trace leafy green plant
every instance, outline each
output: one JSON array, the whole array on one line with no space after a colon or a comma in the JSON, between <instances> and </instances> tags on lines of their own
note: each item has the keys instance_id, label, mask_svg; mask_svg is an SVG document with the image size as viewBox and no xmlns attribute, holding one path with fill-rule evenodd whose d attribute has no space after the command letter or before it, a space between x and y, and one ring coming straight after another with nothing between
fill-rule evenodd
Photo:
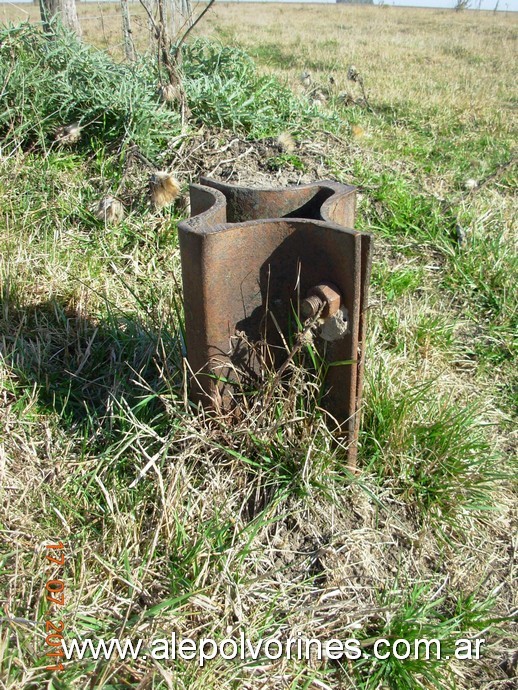
<instances>
[{"instance_id":1,"label":"leafy green plant","mask_svg":"<svg viewBox=\"0 0 518 690\"><path fill-rule=\"evenodd\" d=\"M282 154L268 159L267 164L270 169L275 170L281 170L287 167L291 167L296 170L303 171L305 167L303 162L298 156L291 154Z\"/></svg>"},{"instance_id":2,"label":"leafy green plant","mask_svg":"<svg viewBox=\"0 0 518 690\"><path fill-rule=\"evenodd\" d=\"M290 89L273 76L260 76L251 58L242 50L213 43L200 39L185 47L182 66L185 79L185 87L193 117L205 124L237 131L245 131L253 138L272 136L286 130L294 132L302 125L318 120L326 120L316 107L310 105L308 101L296 98ZM328 116L331 125L336 118Z\"/></svg>"},{"instance_id":3,"label":"leafy green plant","mask_svg":"<svg viewBox=\"0 0 518 690\"><path fill-rule=\"evenodd\" d=\"M159 76L152 56L144 55L131 64L116 62L104 52L78 41L77 37L58 26L52 41L33 25L27 23L0 30L0 78L5 106L0 114L0 133L15 145L47 147L53 144L59 127L77 123L81 129L80 142L95 149L112 145L136 144L145 155L152 157L165 148L172 137L181 131L180 111L173 105L161 102L158 88ZM257 138L277 134L323 118L318 109L296 98L290 89L273 76L260 76L249 56L242 50L200 40L183 47L182 67L184 87L193 119L205 125L239 131Z\"/></svg>"},{"instance_id":4,"label":"leafy green plant","mask_svg":"<svg viewBox=\"0 0 518 690\"><path fill-rule=\"evenodd\" d=\"M102 139L104 145L129 141L138 144L147 155L152 155L162 148L170 137L180 129L180 114L161 105L156 92L156 74L150 60L142 59L133 65L115 63L107 54L82 43L72 34L60 28L52 40L39 31L36 26L27 23L0 31L0 81L3 85L3 95L5 106L0 114L0 133L15 143L47 147L53 142L58 127L77 122L83 129L81 141L85 144L93 139Z\"/></svg>"}]
</instances>

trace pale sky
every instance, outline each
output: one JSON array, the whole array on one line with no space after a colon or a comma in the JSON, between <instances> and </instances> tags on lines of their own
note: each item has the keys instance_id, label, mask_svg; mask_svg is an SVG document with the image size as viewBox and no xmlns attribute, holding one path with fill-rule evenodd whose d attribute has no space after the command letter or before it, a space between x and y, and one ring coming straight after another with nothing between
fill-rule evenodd
<instances>
[{"instance_id":1,"label":"pale sky","mask_svg":"<svg viewBox=\"0 0 518 690\"><path fill-rule=\"evenodd\" d=\"M401 6L432 7L450 9L457 3L453 0L397 0L393 3L392 0L385 0L385 4ZM475 9L479 9L493 10L496 4L496 0L472 0L470 8ZM498 9L505 11L518 11L518 0L500 0ZM375 4L378 4L377 0L374 0Z\"/></svg>"},{"instance_id":2,"label":"pale sky","mask_svg":"<svg viewBox=\"0 0 518 690\"><path fill-rule=\"evenodd\" d=\"M456 5L456 0L374 0L374 4L382 4L399 6L420 7L430 7L446 9L451 9ZM497 0L471 0L470 9L494 10ZM224 1L247 2L285 2L312 3L316 2L335 3L335 0L226 0ZM499 0L498 7L499 11L518 11L518 0ZM34 0L0 0L0 4L20 4L26 2L31 2ZM98 2L98 0L81 0L86 1Z\"/></svg>"},{"instance_id":3,"label":"pale sky","mask_svg":"<svg viewBox=\"0 0 518 690\"><path fill-rule=\"evenodd\" d=\"M382 4L399 6L420 7L430 7L446 9L451 9L456 5L456 0L374 0L374 4ZM471 0L470 9L494 10L497 0ZM334 4L335 0L227 0L225 1L250 2L297 2L301 3L312 2L322 2ZM500 0L498 7L499 11L518 11L518 0Z\"/></svg>"}]
</instances>

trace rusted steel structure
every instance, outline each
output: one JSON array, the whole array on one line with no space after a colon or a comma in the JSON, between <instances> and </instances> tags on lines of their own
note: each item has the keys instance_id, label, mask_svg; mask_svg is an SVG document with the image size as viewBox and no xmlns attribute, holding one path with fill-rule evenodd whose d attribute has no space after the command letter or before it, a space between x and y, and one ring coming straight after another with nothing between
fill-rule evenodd
<instances>
[{"instance_id":1,"label":"rusted steel structure","mask_svg":"<svg viewBox=\"0 0 518 690\"><path fill-rule=\"evenodd\" d=\"M355 461L364 361L363 347L371 257L371 235L354 230L355 208L355 188L330 181L280 189L249 188L225 184L203 177L200 184L190 185L191 217L179 225L184 301L187 354L192 373L191 396L206 406L225 407L233 401L232 388L257 372L258 360L254 344L267 350L271 365L280 366L287 355L282 343L297 321L313 316L321 316L319 334L325 358L329 364L322 403L338 424L337 432L349 446L349 465Z\"/></svg>"}]
</instances>

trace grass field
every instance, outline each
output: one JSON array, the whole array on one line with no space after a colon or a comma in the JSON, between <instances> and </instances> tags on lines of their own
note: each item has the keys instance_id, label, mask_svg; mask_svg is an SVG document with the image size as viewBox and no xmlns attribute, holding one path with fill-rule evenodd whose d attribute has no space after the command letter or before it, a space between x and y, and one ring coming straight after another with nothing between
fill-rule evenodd
<instances>
[{"instance_id":1,"label":"grass field","mask_svg":"<svg viewBox=\"0 0 518 690\"><path fill-rule=\"evenodd\" d=\"M122 62L118 7L79 3L85 45L63 34L51 46L29 25L4 28L0 37L0 494L0 688L41 689L359 688L363 690L437 688L510 690L516 687L517 536L516 523L517 260L516 145L518 91L515 73L518 16L508 13L457 12L376 7L217 4L197 29L183 56L184 85L191 114L187 123L157 95L158 76L152 55L130 67ZM204 415L189 404L182 344L181 280L176 224L186 213L186 186L202 172L235 182L283 185L330 177L359 187L357 228L372 232L375 240L363 415L357 474L348 471L317 400L315 376L304 367L305 354L292 367L289 386L256 393L271 402L264 415L247 414L236 424ZM211 660L200 669L196 661L72 659L55 675L46 671L45 620L62 621L65 640L170 638L278 638L357 639L366 655L357 660ZM439 639L443 659L374 659L375 639ZM180 200L157 212L149 203L147 186L150 166L173 172L183 186ZM96 217L95 208L109 194L121 200L125 217L117 224ZM37 20L37 6L0 6L0 22ZM142 9L132 6L135 42L144 53L150 42ZM483 639L479 660L455 659L455 642ZM62 147L55 140L57 128L78 121L83 125L79 140ZM45 585L51 579L65 582L64 605L48 604ZM49 563L46 543L64 544L64 565ZM294 145L278 146L279 134L290 134ZM310 86L301 84L301 72L310 72ZM347 78L353 64L361 79Z\"/></svg>"}]
</instances>

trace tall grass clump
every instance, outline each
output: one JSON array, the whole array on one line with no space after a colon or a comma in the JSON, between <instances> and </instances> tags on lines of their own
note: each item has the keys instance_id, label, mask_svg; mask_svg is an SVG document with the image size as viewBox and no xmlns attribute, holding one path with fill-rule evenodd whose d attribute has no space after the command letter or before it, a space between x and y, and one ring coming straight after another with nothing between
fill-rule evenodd
<instances>
[{"instance_id":1,"label":"tall grass clump","mask_svg":"<svg viewBox=\"0 0 518 690\"><path fill-rule=\"evenodd\" d=\"M358 674L357 687L363 690L373 690L381 687L393 690L414 690L418 688L450 688L455 687L453 674L447 660L454 658L458 640L469 631L471 640L475 640L478 633L491 625L493 631L496 620L492 610L494 603L493 599L477 600L473 595L456 597L455 601L449 601L447 596L441 596L427 584L416 584L412 587L399 589L397 585L381 593L379 613L375 614L358 636L364 649L368 650L354 666ZM388 643L378 649L386 659L375 659L371 653L371 646L380 638ZM413 652L406 658L401 658L409 648ZM395 644L395 654L385 652Z\"/></svg>"},{"instance_id":2,"label":"tall grass clump","mask_svg":"<svg viewBox=\"0 0 518 690\"><path fill-rule=\"evenodd\" d=\"M384 482L388 482L400 496L421 515L448 521L468 512L489 510L495 507L494 495L505 476L504 468L499 466L498 454L491 445L486 428L475 406L462 407L434 388L433 380L402 389L396 388L393 380L382 365L367 376L366 404L362 443L362 453L365 465Z\"/></svg>"},{"instance_id":3,"label":"tall grass clump","mask_svg":"<svg viewBox=\"0 0 518 690\"><path fill-rule=\"evenodd\" d=\"M366 230L373 231L386 238L411 238L429 244L433 244L442 249L445 245L450 248L455 229L455 219L451 212L446 212L437 199L415 188L414 182L406 179L402 176L391 171L377 171L357 161L354 166L355 181L369 190L369 196L364 205L363 216L359 223L364 223Z\"/></svg>"}]
</instances>

